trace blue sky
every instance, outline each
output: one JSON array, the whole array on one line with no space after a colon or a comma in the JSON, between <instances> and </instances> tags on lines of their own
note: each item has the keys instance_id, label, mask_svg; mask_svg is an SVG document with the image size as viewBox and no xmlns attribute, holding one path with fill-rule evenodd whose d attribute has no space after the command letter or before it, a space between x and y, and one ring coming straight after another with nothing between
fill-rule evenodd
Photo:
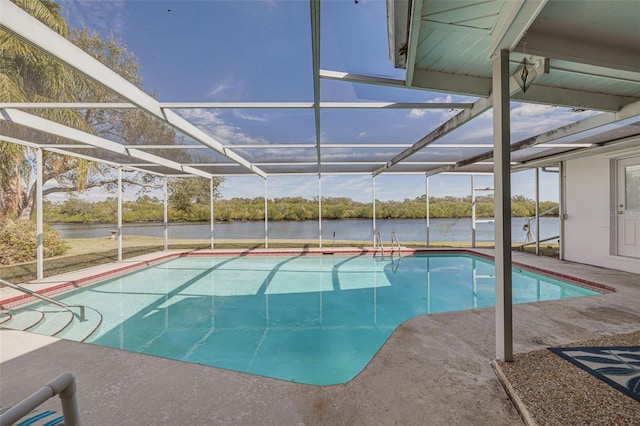
<instances>
[{"instance_id":1,"label":"blue sky","mask_svg":"<svg viewBox=\"0 0 640 426\"><path fill-rule=\"evenodd\" d=\"M63 12L72 28L84 26L121 39L140 60L144 89L165 101L313 101L309 1L235 1L90 1L60 0ZM331 0L322 2L321 68L403 79L405 70L394 70L389 59L386 34L386 1L380 0ZM313 110L181 110L181 115L204 128L222 143L315 143ZM344 143L358 141L412 144L453 115L456 111L428 110L331 110L322 112L321 138L323 143ZM422 91L413 91L321 80L321 100L328 101L469 102L474 98ZM543 106L512 103L512 139L516 141L580 119L590 114ZM422 175L382 175L376 179L376 197L383 200L413 198L424 193L425 179ZM325 175L322 180L323 196L345 196L362 201L371 200L371 175ZM269 197L318 195L317 176L296 177L287 176L269 178ZM491 143L492 124L490 111L442 139L442 143ZM470 176L441 175L430 178L430 193L435 196L470 194ZM222 192L224 198L261 196L265 193L263 179L255 177L227 179ZM534 198L533 171L512 174L512 192ZM557 174L541 173L541 199L557 200L558 192ZM323 161L351 158L379 160L374 152L362 150L357 153L323 151ZM315 149L289 152L315 161ZM272 151L259 160L275 161L287 153ZM477 176L477 186L492 186L491 177ZM423 159L426 154L418 154L414 160ZM92 198L101 196L92 192Z\"/></svg>"}]
</instances>

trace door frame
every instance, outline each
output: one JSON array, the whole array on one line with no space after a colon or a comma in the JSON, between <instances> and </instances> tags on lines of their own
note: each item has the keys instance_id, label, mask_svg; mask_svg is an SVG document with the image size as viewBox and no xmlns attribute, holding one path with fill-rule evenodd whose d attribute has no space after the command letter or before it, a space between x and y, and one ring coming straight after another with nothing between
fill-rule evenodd
<instances>
[{"instance_id":1,"label":"door frame","mask_svg":"<svg viewBox=\"0 0 640 426\"><path fill-rule=\"evenodd\" d=\"M628 163L640 165L640 156L634 156L630 157L624 157L612 159L613 164L612 171L612 179L611 208L610 212L611 222L611 234L612 248L611 253L618 256L636 259L640 259L640 255L636 256L620 253L620 205L626 212L626 199L621 202L626 186L622 179L623 167L629 165L623 163Z\"/></svg>"}]
</instances>

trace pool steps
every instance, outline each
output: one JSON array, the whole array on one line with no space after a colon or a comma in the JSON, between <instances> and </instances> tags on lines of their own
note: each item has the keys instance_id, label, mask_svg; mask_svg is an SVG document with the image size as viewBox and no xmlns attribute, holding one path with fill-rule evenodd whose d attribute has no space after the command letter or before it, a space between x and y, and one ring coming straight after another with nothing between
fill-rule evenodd
<instances>
[{"instance_id":1,"label":"pool steps","mask_svg":"<svg viewBox=\"0 0 640 426\"><path fill-rule=\"evenodd\" d=\"M97 311L91 308L87 308L85 321L80 321L76 314L73 314L67 310L55 307L47 306L44 305L28 309L24 308L20 309L14 309L3 311L0 317L0 327L10 329L31 332L44 335L60 337L78 341L84 341L92 335L102 322L102 315Z\"/></svg>"},{"instance_id":2,"label":"pool steps","mask_svg":"<svg viewBox=\"0 0 640 426\"><path fill-rule=\"evenodd\" d=\"M44 320L44 312L27 309L15 309L17 310L5 311L2 314L2 323L0 323L1 327L24 331L26 331L36 326Z\"/></svg>"},{"instance_id":3,"label":"pool steps","mask_svg":"<svg viewBox=\"0 0 640 426\"><path fill-rule=\"evenodd\" d=\"M74 324L79 324L74 329L74 340L84 341L98 328L102 321L102 314L95 309L82 305L69 305L19 285L0 279L0 284L21 292L25 295L41 300L38 304L26 308L14 310L3 310L0 319L0 325L6 328L33 332L44 335L57 336ZM88 322L87 311L92 311L96 314L93 322L96 326L90 324L80 328L80 324ZM85 331L89 330L87 335L78 334L78 330ZM71 308L79 310L78 315Z\"/></svg>"}]
</instances>

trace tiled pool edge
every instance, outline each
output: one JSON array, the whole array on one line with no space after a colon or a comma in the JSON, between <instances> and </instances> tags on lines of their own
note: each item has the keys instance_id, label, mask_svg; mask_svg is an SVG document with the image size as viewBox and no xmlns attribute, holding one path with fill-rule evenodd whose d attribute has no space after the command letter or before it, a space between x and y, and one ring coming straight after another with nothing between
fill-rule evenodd
<instances>
[{"instance_id":1,"label":"tiled pool edge","mask_svg":"<svg viewBox=\"0 0 640 426\"><path fill-rule=\"evenodd\" d=\"M118 276L179 257L236 256L320 255L347 254L368 255L375 255L376 249L361 249L331 250L325 249L303 250L296 249L284 250L226 250L222 251L206 250L192 251L164 254L149 260L142 260L113 269L62 283L37 291L40 295L51 296L94 284L100 281ZM615 288L604 284L580 278L519 262L512 261L513 267L552 278L559 279L578 286L603 293L618 292ZM406 249L401 249L401 254L466 254L486 259L494 262L496 257L471 249L458 248L448 249ZM0 309L9 309L36 301L35 297L25 294L19 295L0 300Z\"/></svg>"},{"instance_id":2,"label":"tiled pool edge","mask_svg":"<svg viewBox=\"0 0 640 426\"><path fill-rule=\"evenodd\" d=\"M149 266L167 261L177 256L182 256L182 253L171 253L150 260L138 261L117 268L61 283L36 291L36 293L46 296L51 296L90 285L103 280L128 273ZM22 294L0 300L0 309L9 309L38 300L36 298L27 294Z\"/></svg>"}]
</instances>

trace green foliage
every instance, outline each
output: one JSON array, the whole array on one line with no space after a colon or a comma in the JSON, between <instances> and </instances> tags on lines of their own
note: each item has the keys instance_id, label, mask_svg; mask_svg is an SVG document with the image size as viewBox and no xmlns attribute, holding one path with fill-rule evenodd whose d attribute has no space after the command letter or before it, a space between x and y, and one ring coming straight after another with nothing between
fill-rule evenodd
<instances>
[{"instance_id":1,"label":"green foliage","mask_svg":"<svg viewBox=\"0 0 640 426\"><path fill-rule=\"evenodd\" d=\"M32 261L36 259L37 253L37 247L36 226L34 222L23 220L6 220L0 223L0 265L6 265L16 263ZM66 242L59 237L59 233L45 224L43 238L44 254L45 258L64 254L69 248Z\"/></svg>"},{"instance_id":2,"label":"green foliage","mask_svg":"<svg viewBox=\"0 0 640 426\"><path fill-rule=\"evenodd\" d=\"M45 220L51 222L89 222L114 223L117 218L117 204L115 198L110 198L105 201L93 203L74 199L59 203L45 202ZM205 192L202 182L200 193L196 188L192 194L189 189L197 179L181 179L185 181L190 181L188 186L178 186L169 205L168 213L170 221L209 221L209 188L207 183ZM299 197L287 197L268 200L268 217L269 221L288 220L316 220L318 216L318 200ZM234 198L227 200L215 200L214 209L216 220L223 221L264 220L264 197L255 198ZM372 217L372 203L363 203L344 197L329 197L322 199L322 218L327 220L338 219L367 219ZM413 199L406 199L402 201L376 201L376 218L412 219L425 217L426 204L424 195ZM128 222L162 221L163 217L162 201L144 194L134 202L123 202L123 221ZM471 198L446 197L442 198L430 197L430 218L462 218L471 216ZM516 195L512 201L512 214L516 217L531 217L535 215L535 201ZM476 217L492 217L494 212L492 196L476 197ZM546 201L539 204L542 212L558 204L554 202Z\"/></svg>"},{"instance_id":3,"label":"green foliage","mask_svg":"<svg viewBox=\"0 0 640 426\"><path fill-rule=\"evenodd\" d=\"M191 178L176 178L168 180L169 203L177 210L172 213L179 216L179 212L185 212L185 221L186 217L198 216L195 210L201 210L195 206L202 205L207 205L207 216L208 214L208 205L211 194L211 180L200 177L193 177ZM219 188L225 179L221 177L213 178L213 194L215 200L219 195Z\"/></svg>"}]
</instances>

